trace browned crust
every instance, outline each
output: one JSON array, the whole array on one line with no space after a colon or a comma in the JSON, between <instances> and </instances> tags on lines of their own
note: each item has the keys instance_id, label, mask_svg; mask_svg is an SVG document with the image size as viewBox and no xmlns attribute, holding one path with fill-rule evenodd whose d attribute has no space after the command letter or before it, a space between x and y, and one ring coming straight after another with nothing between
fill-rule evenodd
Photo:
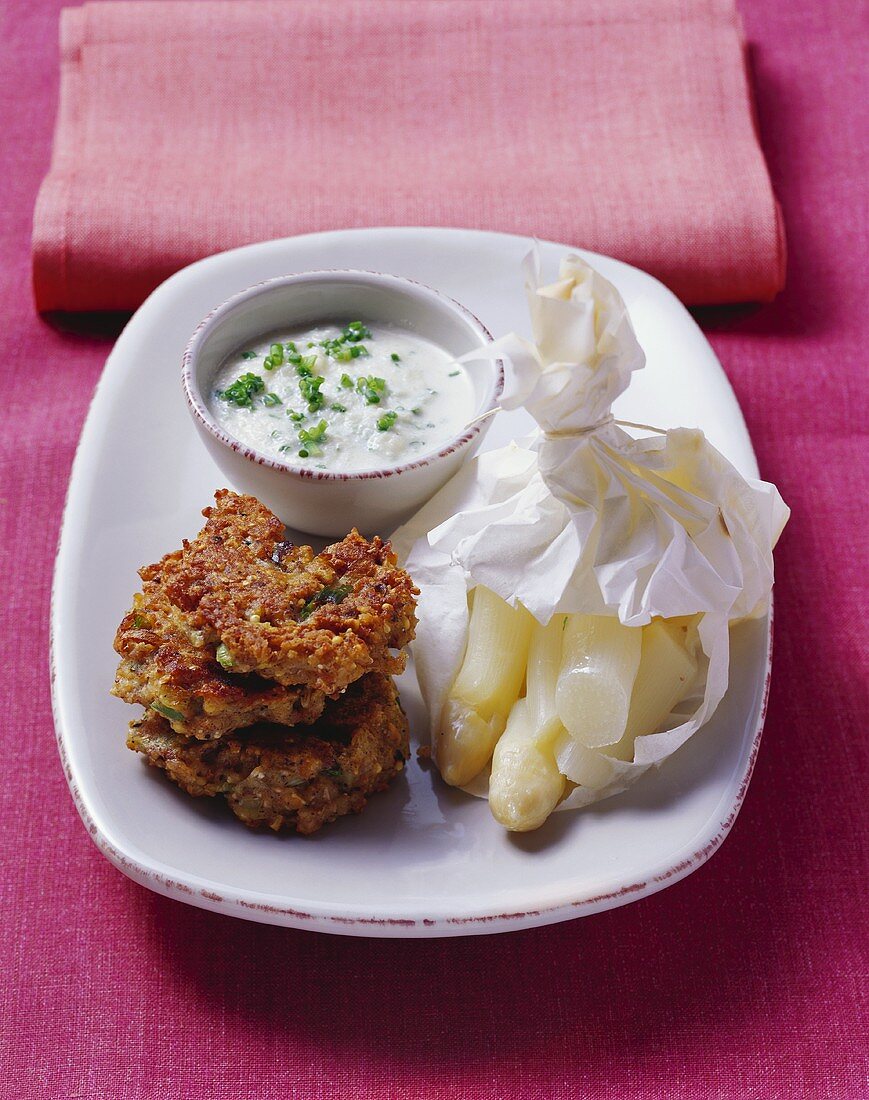
<instances>
[{"instance_id":1,"label":"browned crust","mask_svg":"<svg viewBox=\"0 0 869 1100\"><path fill-rule=\"evenodd\" d=\"M285 543L283 524L255 498L219 490L215 507L203 510L207 522L198 537L139 572L144 585L116 633L115 648L122 658L113 692L128 702L163 708L177 733L209 739L264 719L290 724L315 720L326 701L370 670L396 674L404 668L404 654L395 654L414 637L416 589L406 571L399 569L389 543L377 538L366 540L355 531L317 556L310 547ZM233 662L228 673L216 660L217 647L223 643ZM319 596L339 588L340 602L316 603Z\"/></svg>"},{"instance_id":2,"label":"browned crust","mask_svg":"<svg viewBox=\"0 0 869 1100\"><path fill-rule=\"evenodd\" d=\"M383 789L403 769L408 753L408 725L391 678L373 672L353 684L340 699L329 703L319 722L303 731L260 725L211 743L177 736L166 720L150 711L141 721L131 723L127 745L144 755L150 765L161 768L180 787L193 796L224 796L233 813L250 828L292 829L308 835L343 814L362 811L370 794Z\"/></svg>"},{"instance_id":3,"label":"browned crust","mask_svg":"<svg viewBox=\"0 0 869 1100\"><path fill-rule=\"evenodd\" d=\"M137 594L133 608L120 624L115 647L124 654L118 668L112 693L128 702L149 707L168 708L176 714L170 721L174 730L181 735L208 739L264 720L289 725L317 720L327 699L324 692L310 686L286 687L253 673L239 674L225 670L215 658L216 642L208 643L189 629L179 612L156 590L146 605L143 597Z\"/></svg>"}]
</instances>

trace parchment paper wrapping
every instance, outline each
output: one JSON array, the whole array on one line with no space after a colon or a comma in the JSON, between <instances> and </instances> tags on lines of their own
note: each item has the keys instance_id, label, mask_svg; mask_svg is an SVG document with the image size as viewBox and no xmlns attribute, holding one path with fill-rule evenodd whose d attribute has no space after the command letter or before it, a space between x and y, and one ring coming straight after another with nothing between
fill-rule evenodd
<instances>
[{"instance_id":1,"label":"parchment paper wrapping","mask_svg":"<svg viewBox=\"0 0 869 1100\"><path fill-rule=\"evenodd\" d=\"M699 632L703 655L695 684L659 732L636 739L633 763L607 757L612 779L600 789L576 788L558 809L576 808L621 791L650 766L662 763L711 716L728 686L729 622L766 611L773 580L772 549L790 513L773 484L744 478L698 431L680 428L635 439L611 419L611 404L645 363L624 304L616 289L575 255L563 259L558 283L541 287L537 255L531 253L524 266L535 343L510 335L496 343L495 351L506 363L505 409L524 405L540 427L529 438L475 458L394 537L394 545L421 589L419 627L412 652L431 723L433 756L437 761L441 710L465 652L469 590L482 583L514 605L519 601L544 625L554 613L613 614L630 626L643 626L654 616L668 617L702 613ZM468 790L485 796L487 783L483 777Z\"/></svg>"}]
</instances>

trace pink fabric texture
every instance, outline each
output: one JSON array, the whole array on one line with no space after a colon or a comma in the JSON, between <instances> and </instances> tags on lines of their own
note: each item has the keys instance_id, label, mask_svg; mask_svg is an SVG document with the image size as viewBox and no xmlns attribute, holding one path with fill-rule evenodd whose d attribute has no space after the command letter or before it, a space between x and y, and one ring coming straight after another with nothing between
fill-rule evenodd
<instances>
[{"instance_id":1,"label":"pink fabric texture","mask_svg":"<svg viewBox=\"0 0 869 1100\"><path fill-rule=\"evenodd\" d=\"M52 163L36 204L33 281L40 310L133 309L168 275L197 258L237 245L308 231L368 225L457 225L531 234L615 255L653 272L689 303L771 300L784 283L783 225L755 130L740 27L732 0L612 0L593 6L566 0L242 0L207 2L99 3L64 11L61 23L61 96Z\"/></svg>"},{"instance_id":2,"label":"pink fabric texture","mask_svg":"<svg viewBox=\"0 0 869 1100\"><path fill-rule=\"evenodd\" d=\"M794 514L777 550L776 649L767 727L751 787L730 837L704 868L653 898L584 920L495 937L432 941L351 940L234 921L158 897L129 881L102 859L76 814L56 751L49 697L47 630L52 562L70 464L90 396L112 343L103 318L40 320L29 292L33 200L48 163L57 98L57 2L6 0L0 71L0 360L4 379L0 454L0 636L3 640L3 780L0 786L0 1096L5 1100L506 1100L863 1100L867 1095L867 769L866 426L866 128L865 27L853 0L754 0L742 10L752 51L760 133L789 229L789 278L784 292L768 307L697 312L738 393L764 474L778 483ZM191 52L191 65L207 68L208 60ZM314 195L318 181L299 180Z\"/></svg>"}]
</instances>

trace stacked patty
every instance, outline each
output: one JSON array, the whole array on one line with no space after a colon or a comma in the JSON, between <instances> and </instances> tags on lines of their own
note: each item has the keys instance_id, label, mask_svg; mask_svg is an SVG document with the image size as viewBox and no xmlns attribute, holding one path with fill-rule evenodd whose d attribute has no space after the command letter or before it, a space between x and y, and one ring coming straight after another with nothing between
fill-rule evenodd
<instances>
[{"instance_id":1,"label":"stacked patty","mask_svg":"<svg viewBox=\"0 0 869 1100\"><path fill-rule=\"evenodd\" d=\"M234 813L250 827L293 828L306 833L344 813L361 811L369 792L382 789L402 768L407 754L407 724L390 677L404 669L404 648L414 636L416 589L407 573L398 568L388 542L364 539L355 531L316 556L311 548L286 542L283 524L255 498L221 490L199 536L140 572L143 587L118 629L114 645L121 660L112 694L147 708L145 718L132 724L128 744L192 795L224 795Z\"/></svg>"}]
</instances>

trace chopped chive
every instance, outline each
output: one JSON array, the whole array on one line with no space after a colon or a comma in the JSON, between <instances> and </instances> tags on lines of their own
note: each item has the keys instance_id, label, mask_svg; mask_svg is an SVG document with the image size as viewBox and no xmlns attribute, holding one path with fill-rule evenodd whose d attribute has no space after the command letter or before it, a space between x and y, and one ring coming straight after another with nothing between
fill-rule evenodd
<instances>
[{"instance_id":1,"label":"chopped chive","mask_svg":"<svg viewBox=\"0 0 869 1100\"><path fill-rule=\"evenodd\" d=\"M304 621L319 607L327 603L339 604L353 591L350 585L339 585L332 587L325 587L318 593L304 604L299 614L299 621Z\"/></svg>"},{"instance_id":2,"label":"chopped chive","mask_svg":"<svg viewBox=\"0 0 869 1100\"><path fill-rule=\"evenodd\" d=\"M372 338L372 332L360 321L355 321L349 323L344 329L342 335L345 340L355 343L363 339L368 339Z\"/></svg>"},{"instance_id":3,"label":"chopped chive","mask_svg":"<svg viewBox=\"0 0 869 1100\"><path fill-rule=\"evenodd\" d=\"M282 365L284 361L284 349L282 344L278 343L273 343L270 347L270 357L276 366Z\"/></svg>"},{"instance_id":4,"label":"chopped chive","mask_svg":"<svg viewBox=\"0 0 869 1100\"><path fill-rule=\"evenodd\" d=\"M171 721L185 722L185 715L179 711L159 702L152 702L149 707Z\"/></svg>"},{"instance_id":5,"label":"chopped chive","mask_svg":"<svg viewBox=\"0 0 869 1100\"><path fill-rule=\"evenodd\" d=\"M308 429L303 428L298 430L298 436L300 441L304 444L317 444L325 440L328 425L326 420L320 420L318 424Z\"/></svg>"},{"instance_id":6,"label":"chopped chive","mask_svg":"<svg viewBox=\"0 0 869 1100\"><path fill-rule=\"evenodd\" d=\"M416 407L412 409L411 408L411 413L415 415L419 415L422 413L422 409L420 407Z\"/></svg>"},{"instance_id":7,"label":"chopped chive","mask_svg":"<svg viewBox=\"0 0 869 1100\"><path fill-rule=\"evenodd\" d=\"M323 376L312 376L299 378L299 389L302 397L308 404L308 408L310 412L316 412L325 402L325 396L320 392L320 388L325 380Z\"/></svg>"},{"instance_id":8,"label":"chopped chive","mask_svg":"<svg viewBox=\"0 0 869 1100\"><path fill-rule=\"evenodd\" d=\"M448 376L449 377L455 377L459 375L461 371L455 370L457 371L450 372Z\"/></svg>"},{"instance_id":9,"label":"chopped chive","mask_svg":"<svg viewBox=\"0 0 869 1100\"><path fill-rule=\"evenodd\" d=\"M346 413L347 410L346 407L338 403L334 403L330 406L333 411L341 413Z\"/></svg>"},{"instance_id":10,"label":"chopped chive","mask_svg":"<svg viewBox=\"0 0 869 1100\"><path fill-rule=\"evenodd\" d=\"M400 362L400 356L396 353L392 352L390 357L392 361L396 363Z\"/></svg>"},{"instance_id":11,"label":"chopped chive","mask_svg":"<svg viewBox=\"0 0 869 1100\"><path fill-rule=\"evenodd\" d=\"M292 353L297 353L296 344L292 341L288 341L285 345L287 352Z\"/></svg>"},{"instance_id":12,"label":"chopped chive","mask_svg":"<svg viewBox=\"0 0 869 1100\"><path fill-rule=\"evenodd\" d=\"M320 444L325 441L328 426L326 420L321 420L317 425L308 429L300 428L298 432L299 441L303 446L299 453L300 457L308 457L312 454L316 455L320 453Z\"/></svg>"},{"instance_id":13,"label":"chopped chive","mask_svg":"<svg viewBox=\"0 0 869 1100\"><path fill-rule=\"evenodd\" d=\"M274 406L283 404L281 399L275 392L271 392L264 395L262 399L265 406Z\"/></svg>"},{"instance_id":14,"label":"chopped chive","mask_svg":"<svg viewBox=\"0 0 869 1100\"><path fill-rule=\"evenodd\" d=\"M250 373L246 373L235 380L226 390L218 391L217 396L239 407L252 407L253 396L265 390L265 384L260 376Z\"/></svg>"},{"instance_id":15,"label":"chopped chive","mask_svg":"<svg viewBox=\"0 0 869 1100\"><path fill-rule=\"evenodd\" d=\"M382 397L387 394L386 380L375 376L361 376L356 383L356 390L360 395L364 397L367 404L380 404Z\"/></svg>"},{"instance_id":16,"label":"chopped chive","mask_svg":"<svg viewBox=\"0 0 869 1100\"><path fill-rule=\"evenodd\" d=\"M305 356L299 356L298 362L295 364L296 368L296 372L299 377L312 377L316 364L317 358L316 354Z\"/></svg>"},{"instance_id":17,"label":"chopped chive","mask_svg":"<svg viewBox=\"0 0 869 1100\"><path fill-rule=\"evenodd\" d=\"M397 419L398 414L394 411L388 411L381 416L377 421L377 427L379 431L384 432L391 429Z\"/></svg>"},{"instance_id":18,"label":"chopped chive","mask_svg":"<svg viewBox=\"0 0 869 1100\"><path fill-rule=\"evenodd\" d=\"M293 410L288 409L287 414L293 421L298 422L302 421L304 418L304 414L300 412Z\"/></svg>"},{"instance_id":19,"label":"chopped chive","mask_svg":"<svg viewBox=\"0 0 869 1100\"><path fill-rule=\"evenodd\" d=\"M249 350L242 352L242 359L249 360L258 357L258 353Z\"/></svg>"},{"instance_id":20,"label":"chopped chive","mask_svg":"<svg viewBox=\"0 0 869 1100\"><path fill-rule=\"evenodd\" d=\"M353 380L347 373L342 373L340 380L340 385L344 388L353 388L354 384Z\"/></svg>"}]
</instances>

